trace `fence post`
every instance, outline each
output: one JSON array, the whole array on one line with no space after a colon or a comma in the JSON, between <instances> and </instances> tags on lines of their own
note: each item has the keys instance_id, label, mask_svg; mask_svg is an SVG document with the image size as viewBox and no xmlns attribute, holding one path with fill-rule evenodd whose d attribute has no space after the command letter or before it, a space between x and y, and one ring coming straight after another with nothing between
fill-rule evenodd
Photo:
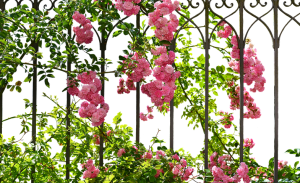
<instances>
[{"instance_id":1,"label":"fence post","mask_svg":"<svg viewBox=\"0 0 300 183\"><path fill-rule=\"evenodd\" d=\"M3 95L5 88L0 88L0 134L2 134L2 128L3 112ZM4 13L5 9L5 5L4 0L0 0L0 8L3 13ZM0 27L0 31L2 31L2 29L4 28ZM1 183L1 178L0 181ZM0 80L1 82L1 78Z\"/></svg>"},{"instance_id":2,"label":"fence post","mask_svg":"<svg viewBox=\"0 0 300 183\"><path fill-rule=\"evenodd\" d=\"M170 120L169 133L168 131L169 135L169 142L170 140L169 145L170 150L174 155L175 151L175 121L174 104L174 96L170 102ZM171 52L175 50L175 39L174 36L169 47ZM175 59L172 65L173 69L175 66ZM175 95L175 90L174 93Z\"/></svg>"},{"instance_id":3,"label":"fence post","mask_svg":"<svg viewBox=\"0 0 300 183\"><path fill-rule=\"evenodd\" d=\"M244 28L245 24L244 17L244 6L243 6L245 2L244 0L240 0L239 3L239 20L238 18L239 23L239 27L238 32L239 36L237 36L238 44L238 46L240 50L240 110L239 114L240 124L239 128L240 134L240 163L244 162L243 161L244 155L243 150L243 146L245 134L245 129L244 110L244 49L245 43Z\"/></svg>"},{"instance_id":4,"label":"fence post","mask_svg":"<svg viewBox=\"0 0 300 183\"><path fill-rule=\"evenodd\" d=\"M278 6L279 4L278 0L274 1L274 7L272 11L272 18L273 24L272 29L273 35L274 41L273 39L274 44L272 46L272 60L273 74L275 69L275 80L273 86L274 86L273 93L273 98L275 95L275 108L274 106L275 111L273 110L274 121L273 122L273 146L274 166L274 183L278 183L278 168L279 148L279 50L280 46L278 38L279 22ZM271 8L272 6L272 0L271 2ZM275 93L274 95L274 91L275 89Z\"/></svg>"},{"instance_id":5,"label":"fence post","mask_svg":"<svg viewBox=\"0 0 300 183\"><path fill-rule=\"evenodd\" d=\"M140 111L141 108L140 104L141 100L139 99L141 98L140 95L141 92L140 88L141 84L142 83L138 82L136 84L136 105L135 114L136 118L135 125L135 141L137 142L141 142L141 128ZM140 30L140 10L139 12L136 16L136 28L139 32Z\"/></svg>"},{"instance_id":6,"label":"fence post","mask_svg":"<svg viewBox=\"0 0 300 183\"><path fill-rule=\"evenodd\" d=\"M205 26L204 29L205 30L204 34L205 36L204 41L205 61L205 132L204 136L205 142L204 146L205 158L205 163L204 168L207 169L208 169L208 140L209 136L208 125L208 96L209 76L208 72L209 68L209 61L210 49L211 49L210 45L210 41L209 32L210 32L209 27L209 5L210 5L208 1L204 1L205 12L204 21ZM205 183L205 178L204 181Z\"/></svg>"},{"instance_id":7,"label":"fence post","mask_svg":"<svg viewBox=\"0 0 300 183\"><path fill-rule=\"evenodd\" d=\"M69 116L70 112L71 100L71 96L68 91L67 93L66 91L66 105L67 111L66 120L66 124L67 134L66 139L67 143L66 152L66 164L67 165L71 163L71 145L70 141L71 131L70 132L71 122ZM68 56L67 65L67 69L68 71L72 71L72 62L68 59L70 59ZM66 166L66 173L65 179L70 179L70 168L69 168ZM71 35L72 35L72 29L69 28L68 30L68 34ZM68 73L66 75L68 78Z\"/></svg>"}]
</instances>

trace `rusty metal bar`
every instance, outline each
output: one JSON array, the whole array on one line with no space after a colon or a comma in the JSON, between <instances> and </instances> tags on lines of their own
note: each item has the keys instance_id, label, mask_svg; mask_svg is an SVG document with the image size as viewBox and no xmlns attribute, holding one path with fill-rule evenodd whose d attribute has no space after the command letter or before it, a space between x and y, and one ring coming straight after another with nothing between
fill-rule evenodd
<instances>
[{"instance_id":1,"label":"rusty metal bar","mask_svg":"<svg viewBox=\"0 0 300 183\"><path fill-rule=\"evenodd\" d=\"M140 82L137 82L136 85L136 142L139 143L140 141L140 116L139 118L140 110ZM136 26L138 29L140 33L140 11L136 16Z\"/></svg>"},{"instance_id":2,"label":"rusty metal bar","mask_svg":"<svg viewBox=\"0 0 300 183\"><path fill-rule=\"evenodd\" d=\"M170 102L170 149L174 149L174 96L173 98ZM170 51L174 51L175 50L175 46L176 44L174 38L173 38L171 42L170 49ZM175 63L173 63L172 65L173 69L175 67Z\"/></svg>"}]
</instances>

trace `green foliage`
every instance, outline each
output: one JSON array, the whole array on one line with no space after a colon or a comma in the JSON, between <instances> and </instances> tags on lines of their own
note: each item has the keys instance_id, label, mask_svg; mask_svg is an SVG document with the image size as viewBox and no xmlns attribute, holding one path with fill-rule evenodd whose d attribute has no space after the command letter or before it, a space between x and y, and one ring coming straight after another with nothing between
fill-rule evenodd
<instances>
[{"instance_id":1,"label":"green foliage","mask_svg":"<svg viewBox=\"0 0 300 183\"><path fill-rule=\"evenodd\" d=\"M289 149L285 152L287 153L292 154L295 154L296 157L300 157L300 149L298 148L293 149L295 150Z\"/></svg>"},{"instance_id":2,"label":"green foliage","mask_svg":"<svg viewBox=\"0 0 300 183\"><path fill-rule=\"evenodd\" d=\"M101 168L99 176L95 179L86 180L85 182L171 182L182 182L179 178L174 178L167 162L175 161L169 158L176 153L182 158L186 159L189 166L197 167L197 173L201 175L197 179L203 180L202 175L206 175L207 181L213 181L213 176L208 169L200 170L201 163L195 161L204 161L204 148L195 158L181 149L175 151L166 147L163 140L153 137L151 143L158 145L157 150L165 151L168 158L162 158L158 160L151 160L137 159L147 151L151 150L155 156L152 146L147 150L142 143L134 143L129 139L134 135L131 127L121 123L121 111L113 119L114 128L105 122L103 128L92 128L87 121L76 116L78 109L75 102L71 106L71 111L68 117L66 109L58 104L57 97L43 95L56 104L51 112L38 114L37 124L39 132L37 133L36 144L30 143L21 143L25 149L23 153L14 136L9 138L7 143L1 136L0 141L0 177L3 182L29 181L31 177L31 166L35 164L36 172L32 177L41 182L67 182L64 178L67 166L58 164L65 161L66 139L71 138L71 156L73 160L68 167L71 173L71 182L79 182L84 170L78 169L78 163L83 163L91 158L99 168L99 146L94 144L94 133L104 139L104 158L110 162L105 165L108 169ZM129 46L122 52L127 55L131 55L135 52L140 52L145 59L151 64L151 68L155 67L154 61L158 56L148 59L146 54L157 46L171 43L167 41L160 41L156 38L145 35L146 25L144 20L140 29L129 23L120 20L119 12L112 6L110 0L106 0L94 2L84 0L72 1L63 0L58 7L53 9L57 13L54 18L49 17L47 11L38 11L33 8L29 9L26 3L0 13L0 60L0 88L9 89L12 93L15 89L19 94L22 90L20 81L12 84L18 66L22 66L27 74L23 81L31 82L34 72L33 65L22 61L25 55L31 55L31 60L36 60L37 74L47 87L50 88L51 78L55 78L54 70L66 71L68 61L75 64L76 69L69 73L70 78L75 78L77 73L81 73L88 70L99 71L102 65L108 67L112 62L108 59L104 59L90 53L92 49L75 42L74 38L65 33L73 24L72 16L75 10L84 14L91 13L90 21L99 23L95 30L100 31L105 41L112 34L113 38L123 34L130 37ZM184 32L176 32L178 41L182 44L182 48L176 47L175 71L181 71L181 77L175 82L177 89L174 95L174 105L177 107L187 102L181 117L188 120L188 126L192 125L194 129L201 127L204 132L205 124L205 65L211 56L200 54L195 60L191 52L192 48L204 49L205 42L201 38L193 46L190 28L183 28ZM220 90L229 92L228 82L239 80L239 75L224 63L215 68L209 67L208 74L208 88L209 92L208 111L208 130L213 134L209 142L208 154L215 152L219 154L239 155L239 143L236 139L237 126L233 124L234 134L227 134L219 120L214 120L209 116L217 114L216 99L212 98L219 95ZM300 177L297 173L300 169L298 160L293 167L288 166L279 171L279 176L281 182L300 182ZM249 158L251 154L249 148L245 148L244 159L248 167L259 168L270 177L274 167L274 158L270 159L268 167L263 167ZM32 109L31 112L5 119L20 118L22 129L20 134L27 134L31 125ZM227 49L233 46L228 37L225 42L227 48L221 48L211 44L211 48L220 51L223 55L223 60L229 62L231 58ZM50 60L42 64L39 59L43 59L43 54L34 48L35 43L41 48L43 42L50 52ZM150 0L139 3L143 6L141 16L154 11L154 4L158 0ZM49 143L55 141L62 146L62 151L51 156ZM209 11L209 26L215 27L221 18ZM128 62L125 57L119 56L120 65L114 72L116 77L122 76L123 61ZM186 23L186 18L179 16L179 26L196 27L190 22ZM79 51L83 51L91 60L90 64L86 58L82 61L78 59ZM231 159L231 168L235 171L239 165L239 159ZM300 149L288 149L286 152L300 157ZM71 122L69 137L65 127L67 116ZM221 43L215 32L211 36L211 42ZM190 13L188 9L181 9L181 13L190 19ZM24 99L26 108L32 108L33 104L28 99ZM125 148L126 153L118 158L117 153L120 148ZM163 169L164 173L160 174L159 178L154 177L157 169ZM56 127L48 124L49 117L56 121ZM115 30L112 22L116 20L120 21ZM104 134L109 130L113 131L111 137ZM97 73L101 80L109 79ZM266 178L261 174L258 181L262 181ZM133 145L138 146L139 152L134 151ZM250 175L255 175L254 170L250 170ZM26 42L21 42L21 38L26 38ZM61 52L61 44L66 45ZM156 30L154 26L149 30ZM75 138L82 143L75 142ZM161 113L166 114L166 109ZM29 25L28 29L23 25ZM217 31L223 28L217 27ZM129 73L133 69L128 69ZM45 138L46 134L49 138Z\"/></svg>"}]
</instances>

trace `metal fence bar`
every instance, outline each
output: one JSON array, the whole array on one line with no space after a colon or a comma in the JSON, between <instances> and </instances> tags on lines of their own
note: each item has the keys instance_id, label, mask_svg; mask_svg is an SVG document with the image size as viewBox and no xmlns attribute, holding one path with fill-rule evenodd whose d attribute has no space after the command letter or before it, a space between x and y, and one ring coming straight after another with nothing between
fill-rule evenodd
<instances>
[{"instance_id":1,"label":"metal fence bar","mask_svg":"<svg viewBox=\"0 0 300 183\"><path fill-rule=\"evenodd\" d=\"M138 81L136 84L136 142L139 143L140 141L140 116L139 118L140 110L140 84Z\"/></svg>"},{"instance_id":2,"label":"metal fence bar","mask_svg":"<svg viewBox=\"0 0 300 183\"><path fill-rule=\"evenodd\" d=\"M279 15L278 8L279 4L278 0L274 0L274 8L272 12L272 17L273 27L272 25L273 38L274 44L272 44L272 54L273 70L275 70L275 81L274 85L275 93L275 112L273 109L273 114L275 117L275 127L273 123L273 135L275 132L275 139L273 139L273 146L274 166L274 183L278 183L278 168L279 148L279 49L280 47L278 34L279 26ZM272 7L273 3L271 0L271 5ZM273 98L274 96L274 89L273 91Z\"/></svg>"},{"instance_id":3,"label":"metal fence bar","mask_svg":"<svg viewBox=\"0 0 300 183\"><path fill-rule=\"evenodd\" d=\"M209 5L212 3L209 1L204 1L205 12L204 21L205 27L205 32L204 37L205 35L205 40L203 41L204 45L205 57L205 133L204 137L205 141L204 147L205 155L205 163L204 168L207 169L208 169L208 140L209 136L208 123L208 94L209 88L208 90L209 83L209 79L208 70L210 69L209 66L209 61L210 49L211 49L210 45L210 41L209 32L210 32L209 27Z\"/></svg>"},{"instance_id":4,"label":"metal fence bar","mask_svg":"<svg viewBox=\"0 0 300 183\"><path fill-rule=\"evenodd\" d=\"M170 103L170 125L168 133L169 135L170 133L169 138L169 147L172 153L175 153L175 121L174 104L174 97L173 97ZM175 40L173 37L173 39L170 46L170 51L175 51ZM175 66L175 62L173 62L172 67L174 68ZM175 94L175 91L174 92Z\"/></svg>"},{"instance_id":5,"label":"metal fence bar","mask_svg":"<svg viewBox=\"0 0 300 183\"><path fill-rule=\"evenodd\" d=\"M0 134L2 134L2 129L3 113L3 95L5 88L1 88L0 86ZM0 8L3 13L4 13L5 9L5 5L4 0L0 0ZM0 27L0 31L4 28ZM1 82L1 78L0 80ZM0 181L1 183L1 179Z\"/></svg>"},{"instance_id":6,"label":"metal fence bar","mask_svg":"<svg viewBox=\"0 0 300 183\"><path fill-rule=\"evenodd\" d=\"M66 165L72 164L71 163L71 143L70 141L71 133L70 129L71 125L71 121L69 117L67 117L66 120L66 130L67 128L66 137L67 146L66 149ZM71 100L71 96L68 91L67 93L66 91L66 105L67 111L66 116L69 116L70 112ZM68 71L72 71L72 60L71 62L69 57L67 60L67 69ZM66 174L65 179L70 179L70 168L67 167L66 170ZM68 31L68 35L69 33L71 36L72 30L69 29ZM66 75L68 78L68 73Z\"/></svg>"},{"instance_id":7,"label":"metal fence bar","mask_svg":"<svg viewBox=\"0 0 300 183\"><path fill-rule=\"evenodd\" d=\"M244 153L243 150L244 141L245 133L245 129L244 110L244 55L245 37L244 32L245 22L243 21L244 19L244 6L241 6L245 4L244 0L240 0L239 3L239 30L238 28L239 34L239 39L238 44L240 51L240 113L239 111L240 125L239 127L240 131L240 163L243 162Z\"/></svg>"},{"instance_id":8,"label":"metal fence bar","mask_svg":"<svg viewBox=\"0 0 300 183\"><path fill-rule=\"evenodd\" d=\"M141 125L140 112L141 108L140 103L141 103L140 96L141 92L140 88L141 84L142 83L138 82L136 84L136 107L135 112L136 110L135 117L136 115L135 128L135 141L140 142L141 142ZM141 26L140 17L141 13L139 12L136 17L136 28L139 32Z\"/></svg>"}]
</instances>

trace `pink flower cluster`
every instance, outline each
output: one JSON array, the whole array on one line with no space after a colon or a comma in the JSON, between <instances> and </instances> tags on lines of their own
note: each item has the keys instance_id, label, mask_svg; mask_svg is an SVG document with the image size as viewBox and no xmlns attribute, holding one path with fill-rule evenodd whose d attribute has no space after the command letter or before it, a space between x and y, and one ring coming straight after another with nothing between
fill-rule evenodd
<instances>
[{"instance_id":1,"label":"pink flower cluster","mask_svg":"<svg viewBox=\"0 0 300 183\"><path fill-rule=\"evenodd\" d=\"M161 46L157 48L155 49L157 50L151 50L151 51L154 55L158 55L161 54L159 58L155 60L155 64L161 67L155 67L153 70L154 74L152 75L157 79L147 84L146 84L141 87L142 92L147 95L151 98L151 102L156 106L160 107L165 103L163 102L169 103L174 96L174 92L176 89L175 80L181 76L179 75L181 75L179 71L174 72L174 70L171 64L173 64L175 57L175 53L172 51L169 52L169 56L167 53L167 50L165 46Z\"/></svg>"},{"instance_id":2,"label":"pink flower cluster","mask_svg":"<svg viewBox=\"0 0 300 183\"><path fill-rule=\"evenodd\" d=\"M240 166L237 170L237 175L236 173L234 177L228 177L230 176L224 174L223 170L224 170L228 171L228 175L229 174L233 173L229 170L231 169L230 166L226 166L226 161L223 160L226 159L227 159L229 163L231 161L231 157L228 155L224 155L218 158L218 162L220 165L220 167L218 167L216 162L215 161L216 155L217 157L217 152L215 152L211 155L210 160L211 163L208 166L212 173L215 179L213 180L218 181L222 180L225 182L240 182L243 180L250 183L250 180L248 175L247 174L249 170L248 171L248 167L243 161ZM244 147L249 147L250 145L250 149L253 149L255 147L256 143L253 138L245 137L244 140Z\"/></svg>"},{"instance_id":3,"label":"pink flower cluster","mask_svg":"<svg viewBox=\"0 0 300 183\"><path fill-rule=\"evenodd\" d=\"M262 111L260 107L255 100L255 99L248 91L246 86L244 86L244 105L246 109L244 113L244 117L246 120L250 120L250 119L254 120L258 120L259 119L263 116ZM240 102L239 92L240 94L240 86L236 86L235 89L235 94L234 92L233 96L229 95L226 97L230 100L229 103L228 108L232 111L238 111L240 110L239 106Z\"/></svg>"},{"instance_id":4,"label":"pink flower cluster","mask_svg":"<svg viewBox=\"0 0 300 183\"><path fill-rule=\"evenodd\" d=\"M115 90L118 95L124 95L122 94L129 95L134 91L136 90L136 87L132 79L129 79L127 76L124 80L124 78L118 78L118 83L116 87L116 90Z\"/></svg>"},{"instance_id":5,"label":"pink flower cluster","mask_svg":"<svg viewBox=\"0 0 300 183\"><path fill-rule=\"evenodd\" d=\"M255 140L251 137L248 137L248 136L244 138L244 147L250 147L248 148L252 149L256 146L256 142L253 141Z\"/></svg>"},{"instance_id":6,"label":"pink flower cluster","mask_svg":"<svg viewBox=\"0 0 300 183\"><path fill-rule=\"evenodd\" d=\"M166 105L169 103L174 96L174 92L176 89L175 81L180 75L179 71L175 72L171 64L174 64L175 54L172 50L168 54L165 46L161 46L156 49L151 51L153 55L160 55L160 57L155 60L155 65L160 66L153 69L154 74L152 75L157 79L149 83L141 86L142 93L147 94L151 98L151 102L161 110L168 110ZM180 10L179 6L179 2L176 0L172 4L171 0L163 0L163 4L159 1L155 3L154 7L157 9L153 12L149 14L149 26L156 26L155 36L161 40L166 40L171 41L173 38L173 33L179 25L179 21L176 16L172 13L175 9ZM127 84L128 90L124 86L124 80L120 80L117 92L118 91L119 94L124 93L129 93L130 87L132 90L136 90L132 82L138 82L145 79L145 77L151 74L150 66L146 59L139 56L136 52L131 59L138 62L137 66L132 63L125 65L123 73L126 70L130 70L126 73L129 79ZM140 119L145 121L148 119L144 113L140 113ZM170 21L163 17L163 16L170 14ZM153 115L149 113L148 118L153 120ZM129 58L126 54L125 58ZM125 61L123 61L123 64L126 64Z\"/></svg>"},{"instance_id":7,"label":"pink flower cluster","mask_svg":"<svg viewBox=\"0 0 300 183\"><path fill-rule=\"evenodd\" d=\"M192 176L192 172L196 171L195 170L195 168L186 167L187 163L185 159L183 157L181 160L177 154L176 154L172 156L172 158L178 161L180 160L180 164L179 162L175 163L173 163L169 162L170 172L171 170L174 175L173 178L175 178L178 176L180 176L182 180L188 181ZM151 160L153 155L151 151L148 147L147 149L150 151L143 153L145 154L141 155L141 158L145 159L145 162L147 159ZM155 158L158 160L162 157L166 157L166 155L164 151L160 150L156 150L156 154ZM124 148L120 149L119 148L118 154L117 152L119 158L120 156L121 158L122 154L126 153ZM153 177L159 177L160 173L164 173L163 169L159 169L157 170L156 171L156 175ZM135 155L138 151L138 148L135 146L132 146L132 148L136 149Z\"/></svg>"},{"instance_id":8,"label":"pink flower cluster","mask_svg":"<svg viewBox=\"0 0 300 183\"><path fill-rule=\"evenodd\" d=\"M81 164L82 168L86 168L87 170L84 171L83 176L84 179L89 178L96 178L100 171L94 166L93 161L94 160L90 159L86 162L88 163Z\"/></svg>"},{"instance_id":9,"label":"pink flower cluster","mask_svg":"<svg viewBox=\"0 0 300 183\"><path fill-rule=\"evenodd\" d=\"M172 14L173 11L177 9L180 12L179 1L175 0L173 4L171 0L163 0L163 4L159 1L158 0L155 4L154 3L155 11L151 13L149 13L149 23L148 21L149 26L156 26L155 35L160 41L164 40L171 41L173 38L173 32L175 32L178 25L179 25L179 21L176 16L177 15ZM170 14L170 20L166 19L166 18L162 16L165 16L169 14Z\"/></svg>"},{"instance_id":10,"label":"pink flower cluster","mask_svg":"<svg viewBox=\"0 0 300 183\"><path fill-rule=\"evenodd\" d=\"M217 35L222 38L227 38L231 35L232 31L232 28L227 24L226 23L224 20L221 24L218 25L220 26L225 30L221 30L217 32Z\"/></svg>"},{"instance_id":11,"label":"pink flower cluster","mask_svg":"<svg viewBox=\"0 0 300 183\"><path fill-rule=\"evenodd\" d=\"M171 64L173 63L175 58L177 55L173 51L169 51L169 55L168 56L166 47L162 46L157 46L155 50L151 49L152 55L157 55L162 54L159 58L154 61L154 65L162 66L160 67L156 67L151 71L150 65L145 58L140 58L137 52L135 52L133 57L130 58L139 62L136 67L132 69L134 73L130 74L127 74L124 82L124 78L119 78L118 83L116 89L117 94L121 96L124 92L127 95L136 90L134 83L138 82L142 79L146 80L146 79L152 75L155 79L141 86L141 92L147 96L154 105L161 108L164 102L170 102L174 96L174 92L176 89L175 80L181 75L179 71L175 72ZM141 122L151 121L155 119L153 112L149 105L146 105L147 114L143 111L140 112L140 116ZM129 63L128 66L123 67L126 69L133 66L133 64ZM124 55L125 58L128 58L128 55ZM169 107L166 111L170 111ZM124 63L126 61L121 61ZM165 82L165 85L162 83Z\"/></svg>"},{"instance_id":12,"label":"pink flower cluster","mask_svg":"<svg viewBox=\"0 0 300 183\"><path fill-rule=\"evenodd\" d=\"M146 104L146 105L145 107L147 112L146 115L144 111L142 111L140 112L140 116L141 122L153 121L155 119L155 115L153 114L154 110L154 108L152 108L151 109L150 104Z\"/></svg>"},{"instance_id":13,"label":"pink flower cluster","mask_svg":"<svg viewBox=\"0 0 300 183\"><path fill-rule=\"evenodd\" d=\"M95 135L92 137L96 138L96 144L99 145L100 145L100 139L99 135ZM108 137L111 132L111 130L108 130L106 133ZM106 139L106 141L107 141L107 140Z\"/></svg>"},{"instance_id":14,"label":"pink flower cluster","mask_svg":"<svg viewBox=\"0 0 300 183\"><path fill-rule=\"evenodd\" d=\"M128 62L123 61L124 67L124 72L123 70L124 74L126 69L127 71L126 73L128 77L126 81L127 90L124 85L124 80L122 77L119 81L119 85L117 90L118 94L129 93L130 93L130 90L136 90L136 88L134 84L134 82L139 82L146 79L144 78L148 76L152 73L152 70L150 69L150 65L145 58L141 58L136 51L133 56L130 58L133 62L126 63ZM123 57L128 58L128 54ZM138 63L134 63L133 61L135 61L139 62Z\"/></svg>"},{"instance_id":15,"label":"pink flower cluster","mask_svg":"<svg viewBox=\"0 0 300 183\"><path fill-rule=\"evenodd\" d=\"M140 9L140 6L136 5L142 1L140 0L114 0L116 1L115 8L119 10L120 11L124 11L124 14L127 16L131 16L132 14L137 15Z\"/></svg>"},{"instance_id":16,"label":"pink flower cluster","mask_svg":"<svg viewBox=\"0 0 300 183\"><path fill-rule=\"evenodd\" d=\"M231 127L232 123L232 122L234 119L233 115L231 114L233 113L229 114L228 113L228 112L219 111L220 116L223 116L221 120L220 120L222 124L223 124L225 128L229 129Z\"/></svg>"},{"instance_id":17,"label":"pink flower cluster","mask_svg":"<svg viewBox=\"0 0 300 183\"><path fill-rule=\"evenodd\" d=\"M255 120L259 119L263 116L262 111L260 107L255 100L255 99L250 93L250 92L254 94L257 92L262 93L267 89L265 85L268 81L266 77L262 74L266 72L266 68L262 62L258 57L257 52L257 48L249 36L247 38L248 44L247 48L244 48L244 57L243 55L244 61L244 82L248 87L251 86L249 92L244 85L244 104L246 109L244 113L244 118L249 121L250 119ZM230 43L234 45L230 51L230 55L232 60L228 62L228 66L238 73L240 72L239 62L240 56L240 51L238 48L238 44L237 40L236 35L233 35ZM239 111L239 103L240 101L239 96L240 86L235 87L235 93L226 97L230 100L228 107L231 111ZM225 32L220 31L216 34L223 38L221 39L226 39L231 34L231 30L225 22L223 22L219 25L224 26L225 24ZM232 87L233 82L228 85Z\"/></svg>"},{"instance_id":18,"label":"pink flower cluster","mask_svg":"<svg viewBox=\"0 0 300 183\"><path fill-rule=\"evenodd\" d=\"M92 42L93 38L93 32L91 30L93 26L91 25L91 21L88 19L82 14L81 14L77 11L76 10L72 17L73 19L83 26L83 28L78 27L80 26L74 27L73 26L73 30L77 37L76 38L76 42L80 44L84 43L88 44Z\"/></svg>"},{"instance_id":19,"label":"pink flower cluster","mask_svg":"<svg viewBox=\"0 0 300 183\"><path fill-rule=\"evenodd\" d=\"M245 77L244 82L247 87L251 86L249 90L252 94L258 93L262 94L266 89L266 88L265 84L268 82L267 78L263 75L266 71L266 68L261 59L259 58L258 57L257 53L258 49L255 45L250 37L248 37L249 42L246 49L245 47L244 50L244 75ZM239 59L240 57L240 51L237 47L238 45L236 35L232 35L231 43L235 46L233 46L231 52L230 50L230 55L232 59ZM228 66L232 68L236 72L240 73L240 68L239 61L233 61L233 60L228 63Z\"/></svg>"},{"instance_id":20,"label":"pink flower cluster","mask_svg":"<svg viewBox=\"0 0 300 183\"><path fill-rule=\"evenodd\" d=\"M173 63L176 56L177 55L173 51L169 51L169 55L167 55L166 51L167 53L166 47L162 46L158 46L155 50L151 49L152 54L155 55L161 54L161 55L158 59L154 60L154 64L162 67L154 67L153 71L153 75L154 80L145 84L141 86L141 92L146 95L155 106L161 107L164 103L164 102L169 103L172 99L174 96L174 92L176 89L175 80L181 76L180 71L174 72L174 68L172 66ZM141 116L145 115L144 111L140 111L140 118L144 121L140 120L143 122L151 121L151 119L146 119ZM170 111L169 107L166 111ZM147 118L149 117L148 113ZM164 81L165 85L163 83Z\"/></svg>"},{"instance_id":21,"label":"pink flower cluster","mask_svg":"<svg viewBox=\"0 0 300 183\"><path fill-rule=\"evenodd\" d=\"M151 108L150 105L151 104L146 104L145 109L146 107L146 113L143 111L140 112L140 116L141 122L145 122L152 121L155 119L155 115L153 113L155 108ZM166 112L170 112L170 103L168 103L165 105L169 106L166 110L168 111ZM158 105L159 110L162 110L163 106L164 105L160 105L159 107Z\"/></svg>"},{"instance_id":22,"label":"pink flower cluster","mask_svg":"<svg viewBox=\"0 0 300 183\"><path fill-rule=\"evenodd\" d=\"M278 170L282 169L287 166L287 163L289 162L282 160L278 160ZM259 179L259 175L263 173L262 169L261 171L259 166L258 168L257 166L257 171L256 169L255 174L258 176L255 176L254 181L257 181ZM268 180L270 180L270 183L273 183L274 181L273 177L269 177ZM265 174L264 172L263 177L265 177L266 179L267 175L266 172ZM281 174L284 176L287 174L285 173ZM274 176L272 172L271 175L272 176Z\"/></svg>"},{"instance_id":23,"label":"pink flower cluster","mask_svg":"<svg viewBox=\"0 0 300 183\"><path fill-rule=\"evenodd\" d=\"M234 182L236 183L241 181L242 178L245 183L250 183L250 179L248 175L247 175L249 171L248 168L248 167L243 161L240 166L237 170L237 174L236 174L232 177L231 177L225 174L229 174L229 175L233 173L230 166L227 166L227 161L230 161L231 159L229 155L225 155L221 156L218 158L217 152L214 152L210 157L209 169L211 170L214 177L214 179L213 183L220 183L224 182L225 183Z\"/></svg>"},{"instance_id":24,"label":"pink flower cluster","mask_svg":"<svg viewBox=\"0 0 300 183\"><path fill-rule=\"evenodd\" d=\"M258 59L256 55L256 49L253 49L253 45L254 44L250 43L248 48L244 52L244 81L247 85L251 85L255 81L254 87L249 90L255 93L257 89L260 92L264 91L264 83L266 83L266 79L262 76L264 69L265 71L263 64ZM244 87L244 104L247 108L247 112L244 113L244 117L247 118L258 119L261 115L260 110L253 101L254 101ZM232 60L229 62L229 66L235 71L239 73L240 71L239 61L240 57L240 51L238 48L238 43L236 35L233 35L231 41L233 45L231 53ZM230 109L234 110L240 107L239 104L239 87L234 88L229 96L231 100ZM226 26L224 31L218 32L219 37L226 38L231 34L232 30ZM219 26L224 26L225 22L223 21ZM232 82L228 85L232 87ZM226 34L226 27L228 32Z\"/></svg>"},{"instance_id":25,"label":"pink flower cluster","mask_svg":"<svg viewBox=\"0 0 300 183\"><path fill-rule=\"evenodd\" d=\"M80 117L84 118L91 117L92 125L95 126L99 126L103 123L109 109L109 108L108 104L104 102L104 97L99 94L99 92L102 88L101 80L97 78L96 77L96 72L92 71L89 71L89 74L86 72L79 74L77 78L85 85L83 85L81 90L80 90L75 86L74 85L74 81L67 80L67 85L73 87L69 87L68 91L70 95L74 95L78 96L81 100L87 100L82 103L80 108L78 112L79 112ZM101 104L101 107L97 109L97 105Z\"/></svg>"},{"instance_id":26,"label":"pink flower cluster","mask_svg":"<svg viewBox=\"0 0 300 183\"><path fill-rule=\"evenodd\" d=\"M247 166L243 161L240 166L236 171L238 173L236 174L232 177L224 174L228 171L228 174L232 174L230 166L225 165L231 161L231 157L228 155L224 155L219 157L218 159L218 163L217 165L216 158L218 153L214 152L210 157L210 162L208 166L214 177L214 183L218 183L222 181L227 183L228 182L236 182L240 183L243 181L248 183L249 182L250 183L250 180L248 175L247 175L249 171ZM252 150L256 145L256 143L252 137L245 137L244 140L244 147L248 147ZM290 162L286 159L282 159L282 158L278 160L278 167L279 171L281 169L288 164ZM260 177L256 175L256 179L252 179L251 177L251 180L256 180ZM273 178L267 178L272 182L273 182ZM254 157L250 156L250 159L257 159ZM259 169L259 167L257 167L256 174ZM266 172L263 176L267 176ZM251 168L249 169L253 168L255 167L249 167ZM263 172L261 171L260 175ZM227 161L224 160L227 159ZM222 171L224 170L225 172Z\"/></svg>"}]
</instances>

